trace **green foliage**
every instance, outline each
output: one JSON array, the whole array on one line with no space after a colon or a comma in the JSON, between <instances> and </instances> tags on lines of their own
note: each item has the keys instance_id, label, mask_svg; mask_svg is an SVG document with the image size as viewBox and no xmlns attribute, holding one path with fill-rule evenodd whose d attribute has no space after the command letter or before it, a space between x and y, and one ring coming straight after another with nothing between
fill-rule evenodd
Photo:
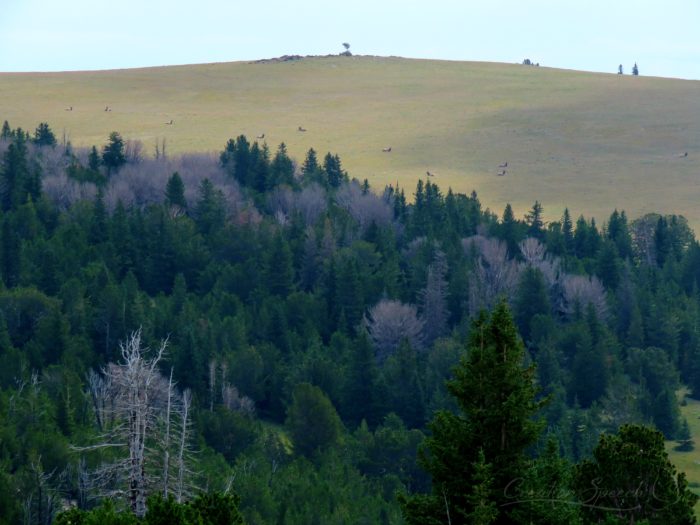
<instances>
[{"instance_id":1,"label":"green foliage","mask_svg":"<svg viewBox=\"0 0 700 525\"><path fill-rule=\"evenodd\" d=\"M585 460L575 467L573 484L577 495L583 503L582 513L590 522L614 518L620 523L639 522L646 519L651 524L688 524L696 522L692 509L699 497L690 491L684 473L677 474L664 449L663 437L660 432L637 425L624 425L616 435L603 434L590 460Z\"/></svg>"},{"instance_id":2,"label":"green foliage","mask_svg":"<svg viewBox=\"0 0 700 525\"><path fill-rule=\"evenodd\" d=\"M499 521L576 522L575 515L549 503L501 507L504 482L513 475L523 479L523 490L539 492L550 482L566 488L568 466L550 450L535 459L539 400L546 394L553 400L541 413L565 458L576 461L591 455L600 432L630 421L650 423L678 441L687 440L675 394L685 384L700 392L700 302L700 249L682 216L656 216L628 225L625 213L614 212L602 230L582 216L574 228L567 210L560 221L537 227L535 208L529 223L515 219L508 205L501 220L482 208L476 194L444 193L430 180L417 183L414 203L407 202L404 189L391 187L375 202L387 220L366 225L335 198L348 178L337 155L328 154L321 166L314 150L309 151L299 181L292 177L292 161L282 145L272 157L267 147L240 137L228 142L220 158L228 183L215 176L190 187L191 176L166 175L152 188L157 202L120 202L96 147L84 167L69 150L65 161L69 187L94 197L71 203L49 184L44 195L40 169L50 150L27 146L27 133L8 127L3 150L0 196L5 204L0 223L0 489L0 520L18 522L49 511L52 494L80 495L78 456L68 446L96 442L101 431L85 375L119 359L119 342L140 326L149 343L170 336L164 372L172 369L178 387L192 389L193 436L198 447L196 484L223 490L231 481L241 496L241 509L250 523L401 523L401 512L394 494L403 492L406 514L413 523L451 522L489 520L495 502ZM527 355L502 305L471 327L470 302L476 273L461 240L477 234L506 242L509 262L518 266L519 282L506 290ZM378 363L363 320L369 308L384 299L417 306L424 323L425 349L402 344L390 358ZM599 275L606 288L600 299L606 315L584 306L573 312L563 311L564 281L572 274ZM517 244L528 235L538 235L546 256L526 267ZM175 521L188 517L166 500L160 503ZM286 208L286 224L271 215L273 201ZM416 449L427 434L423 455L424 472L416 460ZM536 364L542 392L535 390L531 364ZM507 438L501 451L502 426L505 420ZM129 169L146 171L150 160ZM510 348L505 363L497 349ZM439 300L427 301L429 288ZM200 193L188 204L183 196Z\"/></svg>"},{"instance_id":3,"label":"green foliage","mask_svg":"<svg viewBox=\"0 0 700 525\"><path fill-rule=\"evenodd\" d=\"M167 182L165 193L166 201L170 206L174 206L183 210L187 210L187 204L184 193L185 190L183 181L178 172L174 172Z\"/></svg>"},{"instance_id":4,"label":"green foliage","mask_svg":"<svg viewBox=\"0 0 700 525\"><path fill-rule=\"evenodd\" d=\"M516 302L514 308L515 314L514 316L518 326L519 331L524 341L529 345L532 333L531 326L532 321L535 316L548 314L550 311L549 301L545 284L542 274L538 269L528 266L521 275Z\"/></svg>"},{"instance_id":5,"label":"green foliage","mask_svg":"<svg viewBox=\"0 0 700 525\"><path fill-rule=\"evenodd\" d=\"M107 499L98 507L90 511L81 510L76 508L61 512L53 523L57 525L135 525L140 523L146 525L244 525L243 517L238 509L240 498L235 494L224 494L216 492L201 493L189 503L179 503L171 496L164 499L160 494L149 497L147 505L148 509L145 517L139 521L132 513L116 508L113 502Z\"/></svg>"},{"instance_id":6,"label":"green foliage","mask_svg":"<svg viewBox=\"0 0 700 525\"><path fill-rule=\"evenodd\" d=\"M450 514L453 523L468 523L468 517L476 512L480 519L491 519L492 505L483 499L485 491L490 488L489 499L498 507L498 516L508 516L508 510L501 510L500 505L506 502L505 489L512 481L523 476L527 468L525 449L537 439L542 424L531 419L543 404L535 399L537 391L534 382L534 367L522 369L524 350L507 307L501 302L489 318L484 313L476 320L472 328L468 352L455 370L455 379L448 383L449 392L456 398L463 416L440 411L429 425L432 435L426 439L421 463L432 476L434 493L429 497L408 498L403 501L404 512L409 523L425 522L428 517L439 523L446 512ZM465 464L480 464L481 468L474 471L455 468ZM476 480L474 472L478 472L482 479ZM480 450L485 460L479 459Z\"/></svg>"},{"instance_id":7,"label":"green foliage","mask_svg":"<svg viewBox=\"0 0 700 525\"><path fill-rule=\"evenodd\" d=\"M338 444L342 431L342 423L329 399L318 387L305 383L301 383L295 387L292 396L292 402L287 413L286 425L289 430L296 452L308 457L313 457L316 453Z\"/></svg>"},{"instance_id":8,"label":"green foliage","mask_svg":"<svg viewBox=\"0 0 700 525\"><path fill-rule=\"evenodd\" d=\"M117 170L126 163L125 148L124 142L121 136L118 132L111 132L109 138L109 142L103 147L102 154L102 163L106 166L109 173L111 173Z\"/></svg>"},{"instance_id":9,"label":"green foliage","mask_svg":"<svg viewBox=\"0 0 700 525\"><path fill-rule=\"evenodd\" d=\"M47 123L40 123L36 129L33 141L36 145L41 146L48 146L52 147L56 145L56 138L54 134Z\"/></svg>"}]
</instances>

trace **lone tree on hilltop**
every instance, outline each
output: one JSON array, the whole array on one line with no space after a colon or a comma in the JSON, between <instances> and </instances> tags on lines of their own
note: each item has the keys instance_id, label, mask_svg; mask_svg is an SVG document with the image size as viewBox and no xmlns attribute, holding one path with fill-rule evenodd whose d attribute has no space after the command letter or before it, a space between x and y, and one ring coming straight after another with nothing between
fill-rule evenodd
<instances>
[{"instance_id":1,"label":"lone tree on hilltop","mask_svg":"<svg viewBox=\"0 0 700 525\"><path fill-rule=\"evenodd\" d=\"M623 74L623 66L621 63L618 67L618 74L621 75Z\"/></svg>"},{"instance_id":2,"label":"lone tree on hilltop","mask_svg":"<svg viewBox=\"0 0 700 525\"><path fill-rule=\"evenodd\" d=\"M350 56L353 54L349 51L350 45L350 44L346 42L342 43L342 44L345 49L345 51L341 53L341 55L346 56Z\"/></svg>"}]
</instances>

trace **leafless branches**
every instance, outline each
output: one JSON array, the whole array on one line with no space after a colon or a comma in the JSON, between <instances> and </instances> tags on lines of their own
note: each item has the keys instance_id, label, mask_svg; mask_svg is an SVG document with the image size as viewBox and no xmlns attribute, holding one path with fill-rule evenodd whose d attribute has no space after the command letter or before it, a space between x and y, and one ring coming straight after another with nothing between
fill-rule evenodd
<instances>
[{"instance_id":1,"label":"leafless branches","mask_svg":"<svg viewBox=\"0 0 700 525\"><path fill-rule=\"evenodd\" d=\"M359 183L355 180L343 185L338 191L336 195L336 201L339 206L347 211L359 226L361 233L364 233L373 222L379 226L386 226L392 223L393 217L393 209L385 200L370 191L365 193Z\"/></svg>"},{"instance_id":2,"label":"leafless branches","mask_svg":"<svg viewBox=\"0 0 700 525\"><path fill-rule=\"evenodd\" d=\"M102 448L112 448L118 451L116 460L101 466L90 473L88 487L105 495L125 497L132 511L138 516L144 516L146 509L146 497L152 491L160 491L166 496L172 492L179 498L187 496L188 470L187 466L191 400L188 392L181 396L177 393L171 377L166 380L157 369L164 356L168 342L163 340L152 357L148 357L149 349L142 347L140 330L133 333L121 345L121 363L108 365L101 376L93 372L88 377L88 383L95 410L96 423L102 432L101 441L89 447L76 447L77 451L86 452ZM178 476L173 480L170 474L173 460Z\"/></svg>"},{"instance_id":3,"label":"leafless branches","mask_svg":"<svg viewBox=\"0 0 700 525\"><path fill-rule=\"evenodd\" d=\"M382 361L395 352L402 340L406 340L414 349L423 349L423 335L424 321L418 316L416 307L393 300L383 299L369 310L369 316L366 320L367 327L375 347L378 359Z\"/></svg>"},{"instance_id":4,"label":"leafless branches","mask_svg":"<svg viewBox=\"0 0 700 525\"><path fill-rule=\"evenodd\" d=\"M562 281L562 289L563 301L561 308L564 314L571 317L577 312L585 311L588 306L592 305L599 319L604 320L607 316L608 309L605 290L602 284L596 276L566 275Z\"/></svg>"},{"instance_id":5,"label":"leafless branches","mask_svg":"<svg viewBox=\"0 0 700 525\"><path fill-rule=\"evenodd\" d=\"M325 190L319 185L315 183L305 187L300 192L295 192L291 188L284 186L278 187L273 190L268 197L268 206L273 214L283 213L285 219L295 213L300 213L305 225L310 226L315 224L320 216L327 210L327 196Z\"/></svg>"},{"instance_id":6,"label":"leafless branches","mask_svg":"<svg viewBox=\"0 0 700 525\"><path fill-rule=\"evenodd\" d=\"M475 315L482 309L489 309L495 304L499 297L504 297L509 300L513 297L519 278L519 268L515 261L508 259L506 244L497 239L487 238L480 235L476 235L462 240L463 248L467 254L475 253L477 257L474 269L469 280L469 311L471 316Z\"/></svg>"},{"instance_id":7,"label":"leafless branches","mask_svg":"<svg viewBox=\"0 0 700 525\"><path fill-rule=\"evenodd\" d=\"M547 254L545 246L538 240L530 237L520 243L519 247L526 264L539 269L550 289L550 294L558 284L562 276L561 266L559 258L553 257Z\"/></svg>"}]
</instances>

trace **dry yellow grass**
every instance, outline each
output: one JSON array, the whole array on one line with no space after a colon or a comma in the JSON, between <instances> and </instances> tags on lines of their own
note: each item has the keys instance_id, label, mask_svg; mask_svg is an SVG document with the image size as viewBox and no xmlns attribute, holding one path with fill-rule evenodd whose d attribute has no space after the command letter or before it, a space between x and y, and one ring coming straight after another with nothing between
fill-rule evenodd
<instances>
[{"instance_id":1,"label":"dry yellow grass","mask_svg":"<svg viewBox=\"0 0 700 525\"><path fill-rule=\"evenodd\" d=\"M597 74L514 65L360 57L326 57L279 63L230 63L112 71L35 74L0 74L0 118L31 130L41 121L48 121L59 137L65 129L74 145L103 145L110 131L117 130L128 138L141 139L151 151L157 138L166 138L169 152L220 150L228 138L242 133L251 138L261 133L273 149L284 140L293 156L301 160L309 147L338 153L352 176L369 179L376 188L397 181L412 193L416 180L430 170L441 187L466 192L476 189L485 204L500 214L507 201L522 216L536 199L543 203L548 220L558 218L566 205L573 212L605 220L614 208L625 209L632 218L651 211L684 214L695 228L700 227L700 91L700 82L681 80ZM499 163L509 162L506 176L496 176ZM381 153L389 145L392 153Z\"/></svg>"}]
</instances>

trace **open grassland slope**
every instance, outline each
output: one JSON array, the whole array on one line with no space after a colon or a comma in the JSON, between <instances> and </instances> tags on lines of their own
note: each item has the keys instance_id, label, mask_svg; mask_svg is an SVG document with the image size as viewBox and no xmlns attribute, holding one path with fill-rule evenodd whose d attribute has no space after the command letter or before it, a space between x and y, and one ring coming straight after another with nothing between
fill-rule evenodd
<instances>
[{"instance_id":1,"label":"open grassland slope","mask_svg":"<svg viewBox=\"0 0 700 525\"><path fill-rule=\"evenodd\" d=\"M308 149L338 152L351 176L369 179L375 188L397 181L412 193L417 179L430 171L441 188L467 192L476 189L484 203L500 214L506 202L511 202L520 216L537 200L544 204L546 219L557 219L566 205L575 216L581 213L604 220L614 208L625 209L632 218L651 211L684 214L696 230L700 223L700 82L587 73L505 64L452 62L366 57L323 57L284 62L214 64L97 72L0 74L0 119L32 130L41 121L48 121L59 137L65 132L74 145L101 145L114 129L127 138L142 140L150 153L157 139L166 139L168 153L222 149L227 138L244 133L251 139L261 134L273 150L282 141L299 161ZM498 165L507 163L503 176Z\"/></svg>"},{"instance_id":2,"label":"open grassland slope","mask_svg":"<svg viewBox=\"0 0 700 525\"><path fill-rule=\"evenodd\" d=\"M691 489L695 494L700 494L700 401L694 399L686 398L687 403L681 407L682 416L688 421L689 427L695 445L692 451L683 452L677 449L677 443L674 441L666 441L666 447L671 461L676 467L679 472L685 472ZM700 500L695 507L695 513L700 518Z\"/></svg>"}]
</instances>

